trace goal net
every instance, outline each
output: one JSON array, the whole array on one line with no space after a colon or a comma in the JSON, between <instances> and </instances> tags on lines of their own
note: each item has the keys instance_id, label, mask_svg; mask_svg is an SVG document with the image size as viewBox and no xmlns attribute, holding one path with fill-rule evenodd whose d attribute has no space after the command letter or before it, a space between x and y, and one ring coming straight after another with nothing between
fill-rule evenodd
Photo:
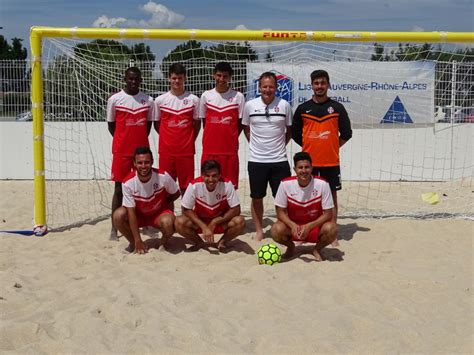
<instances>
[{"instance_id":1,"label":"goal net","mask_svg":"<svg viewBox=\"0 0 474 355\"><path fill-rule=\"evenodd\" d=\"M106 121L106 103L109 96L124 87L123 77L126 67L135 66L141 68L143 80L140 89L154 98L169 90L167 71L170 63L181 62L187 69L186 89L198 96L215 86L212 74L215 63L228 60L234 70L231 87L244 93L247 100L258 96L257 78L263 71L274 71L278 78L278 95L290 102L293 109L312 96L309 74L316 69L328 70L331 80L329 96L345 105L352 123L353 137L341 150L342 189L338 194L340 217L406 217L423 218L446 217L472 218L474 112L473 35L468 34L461 38L464 43L427 43L423 34L419 34L419 42L410 34L388 41L357 41L357 36L341 36L334 41L289 41L284 32L274 31L244 40L222 37L222 41L202 39L173 40L175 35L156 40L145 39L148 33L127 40L124 29L118 39L94 29L85 39L73 38L76 30L65 38L46 36L42 39L41 77L44 120L44 158L46 222L51 229L64 228L109 217L113 187L110 177L111 157L111 140ZM250 202L247 168L248 145L242 133L239 146L240 169L239 195L243 212L249 214ZM198 176L202 149L201 136L196 141L195 167ZM148 139L158 163L157 135L153 128ZM274 215L273 199L268 192L265 202L265 215ZM292 141L287 146L289 161L301 148ZM276 41L274 36L281 36L284 41ZM35 107L35 97L33 93L33 112Z\"/></svg>"}]
</instances>

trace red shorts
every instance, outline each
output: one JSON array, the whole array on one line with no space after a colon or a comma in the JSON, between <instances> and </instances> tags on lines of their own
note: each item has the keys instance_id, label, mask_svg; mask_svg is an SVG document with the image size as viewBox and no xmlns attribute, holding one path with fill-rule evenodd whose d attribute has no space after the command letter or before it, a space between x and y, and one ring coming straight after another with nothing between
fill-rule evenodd
<instances>
[{"instance_id":1,"label":"red shorts","mask_svg":"<svg viewBox=\"0 0 474 355\"><path fill-rule=\"evenodd\" d=\"M158 228L158 218L165 214L174 214L171 210L167 209L164 209L156 214L150 215L137 214L137 220L138 226L139 228L143 227L150 226Z\"/></svg>"},{"instance_id":2,"label":"red shorts","mask_svg":"<svg viewBox=\"0 0 474 355\"><path fill-rule=\"evenodd\" d=\"M133 156L125 156L118 154L114 154L113 157L111 172L111 180L117 182L123 182L128 174L132 171L134 167L133 160Z\"/></svg>"},{"instance_id":3,"label":"red shorts","mask_svg":"<svg viewBox=\"0 0 474 355\"><path fill-rule=\"evenodd\" d=\"M223 225L219 225L214 229L214 233L217 234L221 234L225 232L224 226ZM208 225L211 221L213 219L209 219L201 218L206 225ZM198 234L202 234L202 229L200 228L198 228L197 232Z\"/></svg>"},{"instance_id":4,"label":"red shorts","mask_svg":"<svg viewBox=\"0 0 474 355\"><path fill-rule=\"evenodd\" d=\"M292 241L298 242L311 243L317 243L319 240L320 227L313 227L315 228L311 229L306 239L304 240L300 240L298 239L294 236L292 236Z\"/></svg>"},{"instance_id":5,"label":"red shorts","mask_svg":"<svg viewBox=\"0 0 474 355\"><path fill-rule=\"evenodd\" d=\"M221 174L223 178L231 181L236 189L238 188L239 174L239 159L238 154L228 155L223 155L203 154L201 160L201 164L206 160L216 160L220 164L221 168Z\"/></svg>"},{"instance_id":6,"label":"red shorts","mask_svg":"<svg viewBox=\"0 0 474 355\"><path fill-rule=\"evenodd\" d=\"M194 156L181 156L163 155L159 155L159 168L167 172L174 180L178 179L179 185L180 190L185 190L188 186L190 182L194 179Z\"/></svg>"}]
</instances>

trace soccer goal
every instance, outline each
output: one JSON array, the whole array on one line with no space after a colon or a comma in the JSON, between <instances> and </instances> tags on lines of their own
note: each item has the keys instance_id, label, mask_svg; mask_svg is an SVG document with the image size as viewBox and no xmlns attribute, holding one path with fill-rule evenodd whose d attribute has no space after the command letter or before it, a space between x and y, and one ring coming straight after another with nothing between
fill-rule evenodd
<instances>
[{"instance_id":1,"label":"soccer goal","mask_svg":"<svg viewBox=\"0 0 474 355\"><path fill-rule=\"evenodd\" d=\"M353 137L341 150L342 189L339 193L340 217L402 217L425 218L446 217L473 218L473 163L472 158L474 131L472 108L474 104L474 67L473 32L348 32L292 31L120 29L32 27L31 32L32 102L34 141L35 225L47 225L54 230L99 220L109 217L113 185L110 181L111 140L106 121L106 102L108 97L123 88L123 70L132 65L139 67L143 75L142 90L154 97L168 90L167 69L172 62L182 62L188 70L187 90L199 96L206 90L213 88L212 69L218 61L228 61L234 69L232 87L251 99L258 95L257 78L263 71L274 71L278 78L278 95L289 101L294 109L312 95L309 74L316 69L327 69L331 78L330 96L345 105L352 123ZM239 194L243 211L249 212L250 204L247 170L248 145L242 134L240 141L240 179ZM149 140L157 162L157 134L152 130ZM269 193L265 202L265 213L274 215L273 200ZM289 160L300 147L291 141L287 148ZM201 143L200 136L196 143L196 169L200 163Z\"/></svg>"}]
</instances>

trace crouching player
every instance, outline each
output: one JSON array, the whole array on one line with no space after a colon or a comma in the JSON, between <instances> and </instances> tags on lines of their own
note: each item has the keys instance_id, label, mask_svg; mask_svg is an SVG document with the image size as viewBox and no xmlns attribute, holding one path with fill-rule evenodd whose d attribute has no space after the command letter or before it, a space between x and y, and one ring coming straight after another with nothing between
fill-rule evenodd
<instances>
[{"instance_id":1,"label":"crouching player","mask_svg":"<svg viewBox=\"0 0 474 355\"><path fill-rule=\"evenodd\" d=\"M152 151L147 147L140 147L135 150L133 163L135 168L125 179L122 184L123 196L123 204L113 214L113 220L114 224L122 234L126 237L130 244L126 250L140 254L146 253L148 248L142 241L139 229L140 227L151 226L159 229L162 233L162 239L160 243L160 249L166 249L168 241L174 232L175 214L170 210L171 203L177 199L180 195L179 189L176 183L168 173L162 173L152 167L153 163Z\"/></svg>"},{"instance_id":2,"label":"crouching player","mask_svg":"<svg viewBox=\"0 0 474 355\"><path fill-rule=\"evenodd\" d=\"M232 182L228 181L224 181L221 177L221 168L219 163L214 160L205 160L201 166L201 176L191 182L185 192L181 202L182 212L182 216L177 217L176 222L176 231L194 244L188 251L196 251L206 246L213 246L218 248L222 252L226 252L228 242L242 233L245 226L245 220L240 214L241 211L238 197ZM213 234L220 234L224 233L216 244Z\"/></svg>"},{"instance_id":3,"label":"crouching player","mask_svg":"<svg viewBox=\"0 0 474 355\"><path fill-rule=\"evenodd\" d=\"M275 200L277 219L271 229L272 238L277 242L288 247L282 258L289 258L293 255L295 247L294 241L316 243L313 255L317 261L323 261L320 251L337 238L337 225L332 220L334 205L329 184L325 181L312 175L312 163L310 155L306 152L299 152L294 155L294 170L297 175L282 180L276 195Z\"/></svg>"}]
</instances>

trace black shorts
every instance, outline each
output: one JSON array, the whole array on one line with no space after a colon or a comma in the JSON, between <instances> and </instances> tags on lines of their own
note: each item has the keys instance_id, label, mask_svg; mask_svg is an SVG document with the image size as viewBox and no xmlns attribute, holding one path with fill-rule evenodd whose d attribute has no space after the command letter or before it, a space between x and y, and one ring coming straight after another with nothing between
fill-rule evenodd
<instances>
[{"instance_id":1,"label":"black shorts","mask_svg":"<svg viewBox=\"0 0 474 355\"><path fill-rule=\"evenodd\" d=\"M313 167L312 173L314 176L318 176L326 180L329 184L332 191L335 191L343 189L342 188L341 176L340 171L340 166L333 166L329 167Z\"/></svg>"},{"instance_id":2,"label":"black shorts","mask_svg":"<svg viewBox=\"0 0 474 355\"><path fill-rule=\"evenodd\" d=\"M248 169L250 189L251 193L250 194L251 198L259 199L265 197L268 183L269 183L271 188L273 197L275 197L279 186L282 179L291 176L291 170L288 161L283 161L285 162L266 163L248 162Z\"/></svg>"}]
</instances>

